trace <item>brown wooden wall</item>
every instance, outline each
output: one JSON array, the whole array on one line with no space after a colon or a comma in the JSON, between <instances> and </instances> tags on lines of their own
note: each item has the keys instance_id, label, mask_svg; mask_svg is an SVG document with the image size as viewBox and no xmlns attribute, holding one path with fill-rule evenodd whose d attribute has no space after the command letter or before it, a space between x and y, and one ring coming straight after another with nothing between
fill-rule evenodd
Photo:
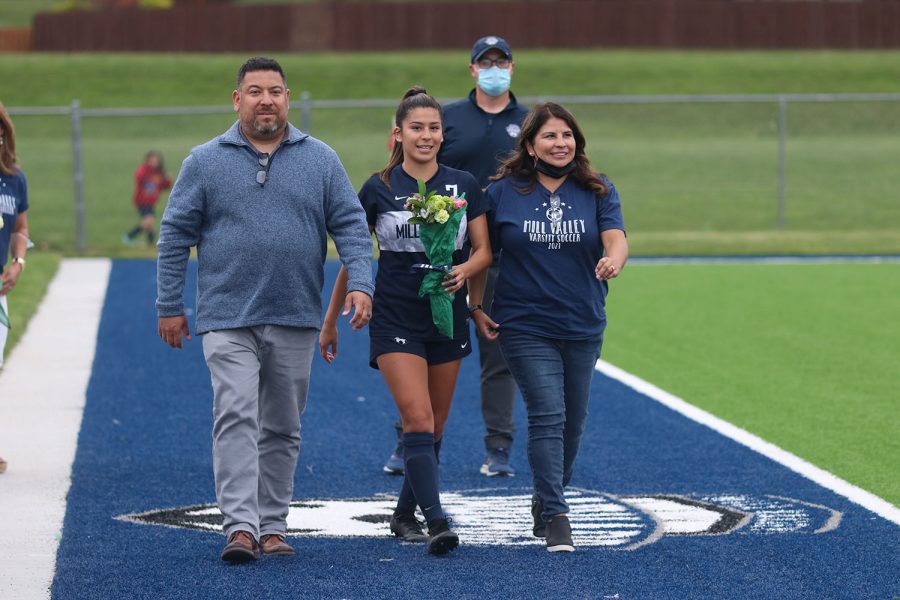
<instances>
[{"instance_id":1,"label":"brown wooden wall","mask_svg":"<svg viewBox=\"0 0 900 600\"><path fill-rule=\"evenodd\" d=\"M574 48L597 47L658 48L822 48L859 49L900 48L900 0L561 0L557 1L528 0L516 2L451 3L394 3L360 2L262 6L185 6L163 11L130 9L36 15L31 47L39 51L162 51L166 52L347 51L434 48L468 48L474 39L487 34L503 34L514 48Z\"/></svg>"},{"instance_id":2,"label":"brown wooden wall","mask_svg":"<svg viewBox=\"0 0 900 600\"><path fill-rule=\"evenodd\" d=\"M0 29L0 52L27 52L31 50L32 40L32 29L29 27L4 27Z\"/></svg>"}]
</instances>

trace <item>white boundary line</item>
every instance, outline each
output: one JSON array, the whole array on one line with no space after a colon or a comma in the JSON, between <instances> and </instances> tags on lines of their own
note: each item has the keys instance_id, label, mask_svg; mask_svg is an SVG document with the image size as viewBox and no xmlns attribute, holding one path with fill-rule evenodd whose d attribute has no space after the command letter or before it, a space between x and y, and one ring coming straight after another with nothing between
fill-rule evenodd
<instances>
[{"instance_id":1,"label":"white boundary line","mask_svg":"<svg viewBox=\"0 0 900 600\"><path fill-rule=\"evenodd\" d=\"M900 509L880 497L855 486L753 434L688 403L684 400L657 387L650 383L603 360L598 360L595 367L597 371L619 382L660 403L686 417L709 428L726 437L772 460L896 524L900 525Z\"/></svg>"},{"instance_id":2,"label":"white boundary line","mask_svg":"<svg viewBox=\"0 0 900 600\"><path fill-rule=\"evenodd\" d=\"M108 284L111 262L107 259L68 259L63 260L24 336L11 354L0 376L0 454L9 461L8 471L0 477L0 576L0 597L22 600L48 599L55 570L56 556L66 509L66 498L71 482L71 473L97 342L100 316Z\"/></svg>"}]
</instances>

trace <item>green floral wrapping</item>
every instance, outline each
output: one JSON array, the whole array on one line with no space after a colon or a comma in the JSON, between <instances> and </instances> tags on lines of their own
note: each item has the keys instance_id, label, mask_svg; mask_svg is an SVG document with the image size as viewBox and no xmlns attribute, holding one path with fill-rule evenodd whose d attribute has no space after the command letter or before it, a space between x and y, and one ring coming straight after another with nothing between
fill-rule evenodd
<instances>
[{"instance_id":1,"label":"green floral wrapping","mask_svg":"<svg viewBox=\"0 0 900 600\"><path fill-rule=\"evenodd\" d=\"M419 224L419 234L429 261L433 265L451 265L461 219L465 211L464 207L451 213L448 221L442 224L435 223L431 224ZM452 339L454 330L452 305L454 294L448 293L442 285L446 273L428 271L419 289L420 298L429 295L432 319L439 332Z\"/></svg>"}]
</instances>

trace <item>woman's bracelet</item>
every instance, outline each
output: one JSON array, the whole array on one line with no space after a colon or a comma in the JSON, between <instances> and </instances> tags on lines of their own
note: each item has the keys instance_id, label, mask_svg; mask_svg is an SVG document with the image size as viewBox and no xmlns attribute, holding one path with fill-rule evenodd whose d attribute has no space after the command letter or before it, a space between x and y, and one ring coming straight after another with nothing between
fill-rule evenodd
<instances>
[{"instance_id":1,"label":"woman's bracelet","mask_svg":"<svg viewBox=\"0 0 900 600\"><path fill-rule=\"evenodd\" d=\"M482 305L481 304L477 304L475 305L471 305L467 307L470 317L473 313L479 310L484 310Z\"/></svg>"}]
</instances>

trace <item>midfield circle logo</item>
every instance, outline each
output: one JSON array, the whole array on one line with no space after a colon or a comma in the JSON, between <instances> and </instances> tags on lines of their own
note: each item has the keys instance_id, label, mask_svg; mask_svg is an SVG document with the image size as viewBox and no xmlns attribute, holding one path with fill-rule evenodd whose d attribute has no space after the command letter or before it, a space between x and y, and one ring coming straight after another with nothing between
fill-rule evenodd
<instances>
[{"instance_id":1,"label":"midfield circle logo","mask_svg":"<svg viewBox=\"0 0 900 600\"><path fill-rule=\"evenodd\" d=\"M566 496L570 506L573 535L579 548L600 547L622 550L634 550L669 536L761 535L798 533L823 534L839 528L843 513L824 506L796 499L770 495L755 496L739 494L687 495L660 494L620 496L582 489L569 489ZM531 535L532 518L530 512L531 493L529 489L496 488L442 493L442 503L463 543L473 545L527 546L545 543ZM389 520L396 502L394 496L381 495L369 498L295 500L290 504L287 535L309 537L341 537L390 538ZM221 533L222 515L215 505L205 504L179 508L164 509L118 516L119 520L140 524L174 527Z\"/></svg>"}]
</instances>

